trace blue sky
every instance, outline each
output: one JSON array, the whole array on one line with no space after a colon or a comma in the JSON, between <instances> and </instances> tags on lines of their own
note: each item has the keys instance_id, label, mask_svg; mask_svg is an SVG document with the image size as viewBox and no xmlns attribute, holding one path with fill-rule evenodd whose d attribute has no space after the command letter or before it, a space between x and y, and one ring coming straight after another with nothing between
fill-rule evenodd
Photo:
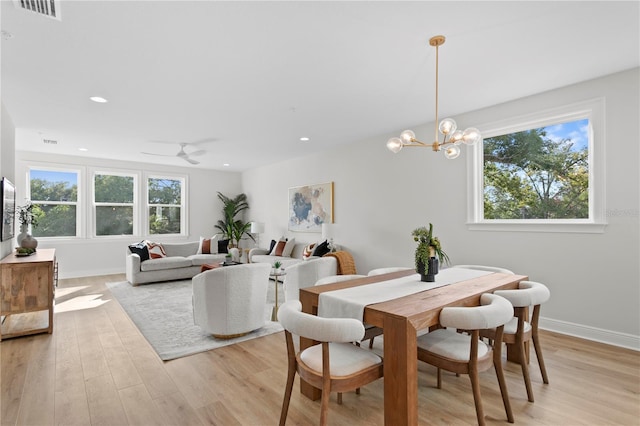
<instances>
[{"instance_id":1,"label":"blue sky","mask_svg":"<svg viewBox=\"0 0 640 426\"><path fill-rule=\"evenodd\" d=\"M60 182L65 182L68 184L67 187L72 187L77 184L77 174L72 172L48 171L32 169L30 171L30 179L42 179L47 181Z\"/></svg>"},{"instance_id":2,"label":"blue sky","mask_svg":"<svg viewBox=\"0 0 640 426\"><path fill-rule=\"evenodd\" d=\"M548 137L554 140L569 139L573 142L572 150L578 151L584 148L588 148L588 129L589 119L582 119L576 121L568 122L545 127Z\"/></svg>"}]
</instances>

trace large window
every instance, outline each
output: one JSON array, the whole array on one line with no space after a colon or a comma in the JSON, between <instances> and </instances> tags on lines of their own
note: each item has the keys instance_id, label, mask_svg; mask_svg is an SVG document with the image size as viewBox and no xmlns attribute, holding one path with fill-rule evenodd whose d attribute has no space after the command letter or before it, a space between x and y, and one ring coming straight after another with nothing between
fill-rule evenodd
<instances>
[{"instance_id":1,"label":"large window","mask_svg":"<svg viewBox=\"0 0 640 426\"><path fill-rule=\"evenodd\" d=\"M134 231L134 210L135 176L131 175L123 175L104 172L96 172L94 175L94 198L95 236L133 235Z\"/></svg>"},{"instance_id":2,"label":"large window","mask_svg":"<svg viewBox=\"0 0 640 426\"><path fill-rule=\"evenodd\" d=\"M483 130L484 141L475 148L472 160L470 214L469 222L472 229L578 232L602 232L604 224L604 191L602 167L604 159L604 109L602 100L594 100L528 116L510 119Z\"/></svg>"},{"instance_id":3,"label":"large window","mask_svg":"<svg viewBox=\"0 0 640 426\"><path fill-rule=\"evenodd\" d=\"M184 222L183 213L185 210L184 189L185 179L156 176L152 176L147 179L148 203L148 219L149 227L148 231L150 235L157 234L183 234Z\"/></svg>"},{"instance_id":4,"label":"large window","mask_svg":"<svg viewBox=\"0 0 640 426\"><path fill-rule=\"evenodd\" d=\"M35 207L35 211L37 215L38 225L32 229L32 234L37 237L66 237L78 235L78 194L79 172L71 170L56 170L40 168L30 168L29 173L29 197Z\"/></svg>"}]
</instances>

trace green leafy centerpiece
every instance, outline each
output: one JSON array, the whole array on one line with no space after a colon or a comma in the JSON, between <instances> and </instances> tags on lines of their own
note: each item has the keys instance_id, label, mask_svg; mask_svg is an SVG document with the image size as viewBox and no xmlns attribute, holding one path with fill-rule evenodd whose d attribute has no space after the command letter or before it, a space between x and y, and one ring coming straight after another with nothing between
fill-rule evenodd
<instances>
[{"instance_id":1,"label":"green leafy centerpiece","mask_svg":"<svg viewBox=\"0 0 640 426\"><path fill-rule=\"evenodd\" d=\"M421 273L421 281L430 282L435 282L435 276L438 272L439 262L445 264L451 263L448 256L443 250L438 237L433 236L433 226L430 222L429 228L420 227L412 231L412 235L414 239L418 244L415 253L415 262L416 272Z\"/></svg>"}]
</instances>

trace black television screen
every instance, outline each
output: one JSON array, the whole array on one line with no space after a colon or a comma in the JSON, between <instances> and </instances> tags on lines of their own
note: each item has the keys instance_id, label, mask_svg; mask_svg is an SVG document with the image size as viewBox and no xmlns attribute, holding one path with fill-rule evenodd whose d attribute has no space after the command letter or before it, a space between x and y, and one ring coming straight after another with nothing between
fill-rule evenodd
<instances>
[{"instance_id":1,"label":"black television screen","mask_svg":"<svg viewBox=\"0 0 640 426\"><path fill-rule=\"evenodd\" d=\"M5 176L2 180L2 224L1 241L5 241L14 237L15 233L15 186Z\"/></svg>"}]
</instances>

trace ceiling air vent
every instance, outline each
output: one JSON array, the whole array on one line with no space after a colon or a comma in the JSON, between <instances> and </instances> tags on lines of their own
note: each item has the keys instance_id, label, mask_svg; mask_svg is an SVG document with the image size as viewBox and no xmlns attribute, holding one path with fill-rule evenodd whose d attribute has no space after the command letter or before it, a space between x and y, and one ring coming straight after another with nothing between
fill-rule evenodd
<instances>
[{"instance_id":1,"label":"ceiling air vent","mask_svg":"<svg viewBox=\"0 0 640 426\"><path fill-rule=\"evenodd\" d=\"M58 141L57 140L47 139L43 139L43 143L46 144L57 145Z\"/></svg>"},{"instance_id":2,"label":"ceiling air vent","mask_svg":"<svg viewBox=\"0 0 640 426\"><path fill-rule=\"evenodd\" d=\"M16 5L16 8L31 11L50 18L58 20L61 20L60 8L61 2L60 0L14 0L14 4Z\"/></svg>"}]
</instances>

